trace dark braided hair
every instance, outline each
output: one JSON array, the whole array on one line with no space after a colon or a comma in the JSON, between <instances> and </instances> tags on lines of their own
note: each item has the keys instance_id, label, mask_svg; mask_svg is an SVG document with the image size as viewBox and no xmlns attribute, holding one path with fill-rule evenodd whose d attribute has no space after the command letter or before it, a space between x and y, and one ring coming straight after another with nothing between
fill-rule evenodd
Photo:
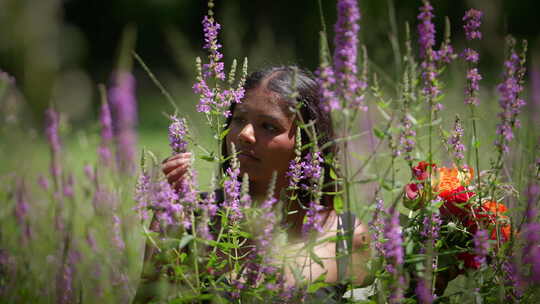
<instances>
[{"instance_id":1,"label":"dark braided hair","mask_svg":"<svg viewBox=\"0 0 540 304\"><path fill-rule=\"evenodd\" d=\"M322 102L320 92L320 88L313 74L308 71L295 66L279 66L277 67L271 67L259 70L252 73L247 77L244 87L246 92L258 88L266 82L266 89L276 94L281 102L280 105L285 113L294 113L294 109L298 107L298 112L302 120L305 124L312 122L316 132L318 146L325 148L320 150L324 160L329 156L334 157L337 155L337 149L335 144L327 144L334 139L334 132L330 113L325 111ZM338 185L331 185L330 170L330 165L325 162L323 165L325 175L323 184L327 185L325 191L336 191ZM308 206L310 197L308 192L300 190L299 198L303 206ZM333 208L332 197L324 194L321 203L328 207ZM301 140L303 144L311 141L307 131L301 129ZM228 155L227 147L223 144L222 151L224 157ZM223 169L226 170L229 166L228 162L224 162ZM304 158L309 151L306 149L301 153ZM226 122L226 126L229 127L232 115ZM232 104L230 111L234 113L235 104Z\"/></svg>"}]
</instances>

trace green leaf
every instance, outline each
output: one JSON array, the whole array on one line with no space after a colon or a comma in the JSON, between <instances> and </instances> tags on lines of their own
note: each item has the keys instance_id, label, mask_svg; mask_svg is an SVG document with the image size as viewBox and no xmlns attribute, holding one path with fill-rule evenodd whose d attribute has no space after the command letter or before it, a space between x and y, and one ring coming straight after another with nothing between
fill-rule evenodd
<instances>
[{"instance_id":1,"label":"green leaf","mask_svg":"<svg viewBox=\"0 0 540 304\"><path fill-rule=\"evenodd\" d=\"M184 235L180 241L179 246L180 249L185 247L189 242L194 239L193 235L188 234L184 234Z\"/></svg>"},{"instance_id":2,"label":"green leaf","mask_svg":"<svg viewBox=\"0 0 540 304\"><path fill-rule=\"evenodd\" d=\"M315 293L318 289L323 288L329 285L328 283L322 282L318 282L310 285L307 290L308 293Z\"/></svg>"},{"instance_id":3,"label":"green leaf","mask_svg":"<svg viewBox=\"0 0 540 304\"><path fill-rule=\"evenodd\" d=\"M380 139L384 139L386 136L386 134L382 131L375 127L373 129L374 135Z\"/></svg>"},{"instance_id":4,"label":"green leaf","mask_svg":"<svg viewBox=\"0 0 540 304\"><path fill-rule=\"evenodd\" d=\"M334 208L337 214L339 214L343 213L344 203L341 195L336 195L335 197L334 195L333 205L334 203Z\"/></svg>"},{"instance_id":5,"label":"green leaf","mask_svg":"<svg viewBox=\"0 0 540 304\"><path fill-rule=\"evenodd\" d=\"M322 259L311 249L310 248L309 255L310 253L310 258L316 263L320 266L324 268L324 265Z\"/></svg>"},{"instance_id":6,"label":"green leaf","mask_svg":"<svg viewBox=\"0 0 540 304\"><path fill-rule=\"evenodd\" d=\"M228 133L230 132L230 128L226 128L228 129L223 130L219 136L219 140L223 140Z\"/></svg>"},{"instance_id":7,"label":"green leaf","mask_svg":"<svg viewBox=\"0 0 540 304\"><path fill-rule=\"evenodd\" d=\"M204 155L199 158L201 159L209 162L213 162L217 159L212 155Z\"/></svg>"},{"instance_id":8,"label":"green leaf","mask_svg":"<svg viewBox=\"0 0 540 304\"><path fill-rule=\"evenodd\" d=\"M335 172L333 168L330 168L330 170L329 174L332 180L337 180L338 178L336 173Z\"/></svg>"},{"instance_id":9,"label":"green leaf","mask_svg":"<svg viewBox=\"0 0 540 304\"><path fill-rule=\"evenodd\" d=\"M387 120L391 120L391 116L382 108L383 107L377 106L377 108L383 117Z\"/></svg>"}]
</instances>

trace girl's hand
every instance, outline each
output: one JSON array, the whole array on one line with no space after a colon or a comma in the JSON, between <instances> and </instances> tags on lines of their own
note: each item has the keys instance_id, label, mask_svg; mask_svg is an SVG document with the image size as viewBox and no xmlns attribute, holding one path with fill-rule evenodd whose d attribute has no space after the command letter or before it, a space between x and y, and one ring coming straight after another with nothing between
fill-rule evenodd
<instances>
[{"instance_id":1,"label":"girl's hand","mask_svg":"<svg viewBox=\"0 0 540 304\"><path fill-rule=\"evenodd\" d=\"M162 170L172 188L178 189L181 183L180 183L185 177L188 169L191 163L191 153L188 152L184 153L180 153L172 156L163 161L162 166Z\"/></svg>"}]
</instances>

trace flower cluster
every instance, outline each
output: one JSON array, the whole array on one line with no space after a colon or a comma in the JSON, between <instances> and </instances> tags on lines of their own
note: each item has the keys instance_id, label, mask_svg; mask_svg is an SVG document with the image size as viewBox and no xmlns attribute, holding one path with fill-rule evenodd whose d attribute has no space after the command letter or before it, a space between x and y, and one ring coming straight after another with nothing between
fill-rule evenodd
<instances>
[{"instance_id":1,"label":"flower cluster","mask_svg":"<svg viewBox=\"0 0 540 304\"><path fill-rule=\"evenodd\" d=\"M244 62L243 73L237 87L233 88L234 77L236 68L236 61L234 61L228 81L230 87L227 89L221 89L219 85L212 89L207 82L212 79L222 82L226 80L224 69L223 55L220 51L221 45L218 40L218 36L221 25L215 20L211 11L212 4L208 15L204 17L202 22L204 35L204 43L203 48L209 52L208 59L210 63L203 64L200 58L197 58L197 66L198 74L196 83L193 86L193 92L200 96L200 100L196 111L211 115L213 109L226 117L230 116L229 108L232 103L240 103L243 97L245 92L243 87L247 71L247 61Z\"/></svg>"},{"instance_id":2,"label":"flower cluster","mask_svg":"<svg viewBox=\"0 0 540 304\"><path fill-rule=\"evenodd\" d=\"M466 35L467 40L482 39L482 33L478 30L481 25L481 20L484 12L474 9L469 9L465 14L463 18L464 23L464 28Z\"/></svg>"},{"instance_id":3,"label":"flower cluster","mask_svg":"<svg viewBox=\"0 0 540 304\"><path fill-rule=\"evenodd\" d=\"M485 200L481 203L474 202L472 198L476 198L476 193L472 191L470 184L474 175L473 169L466 166L459 168L455 166L451 168L441 167L421 161L417 166L412 168L412 174L415 182L406 185L404 191L404 205L408 208L415 210L429 206L438 206L441 218L430 222L423 222L424 231L427 225L436 222L438 226L442 223L458 223L466 229L470 235L474 235L474 246L470 251L458 253L457 257L465 262L466 267L478 269L485 261L488 249L487 240L506 242L510 239L511 228L509 218L506 214L507 208L501 203L490 200ZM434 236L438 235L438 231L421 232L424 237L428 237L430 233ZM429 170L431 170L432 174L430 179ZM427 203L430 198L437 198L432 200ZM432 180L428 185L428 180Z\"/></svg>"},{"instance_id":4,"label":"flower cluster","mask_svg":"<svg viewBox=\"0 0 540 304\"><path fill-rule=\"evenodd\" d=\"M454 129L449 139L448 138L448 143L449 147L453 150L453 153L454 157L458 163L462 160L464 159L463 151L464 152L465 151L465 147L463 143L462 144L463 131L464 131L461 125L461 122L459 118L456 118L454 126Z\"/></svg>"},{"instance_id":5,"label":"flower cluster","mask_svg":"<svg viewBox=\"0 0 540 304\"><path fill-rule=\"evenodd\" d=\"M179 119L175 116L171 116L171 124L169 125L169 129L168 133L169 143L174 154L185 152L187 148L188 142L187 144L186 136L188 131L186 126L185 119Z\"/></svg>"},{"instance_id":6,"label":"flower cluster","mask_svg":"<svg viewBox=\"0 0 540 304\"><path fill-rule=\"evenodd\" d=\"M519 96L523 89L521 82L523 75L522 66L523 62L515 51L514 46L515 42L510 38L510 54L504 64L505 69L503 82L497 86L498 91L500 95L499 103L502 110L499 114L501 121L497 126L497 133L500 137L494 142L501 152L507 153L509 151L508 144L514 137L513 128L520 126L520 122L517 117L522 107L526 104L524 99Z\"/></svg>"},{"instance_id":7,"label":"flower cluster","mask_svg":"<svg viewBox=\"0 0 540 304\"><path fill-rule=\"evenodd\" d=\"M328 111L336 110L341 108L340 100L352 108L357 108L365 111L367 108L364 103L364 91L367 87L367 83L357 75L358 38L358 34L360 27L358 22L361 18L357 0L339 0L337 4L337 11L338 17L334 28L335 34L334 40L335 48L333 56L333 66L323 63L317 73L319 77L318 81L321 86L321 95Z\"/></svg>"},{"instance_id":8,"label":"flower cluster","mask_svg":"<svg viewBox=\"0 0 540 304\"><path fill-rule=\"evenodd\" d=\"M479 54L474 49L466 48L461 55L464 58L468 65L468 70L466 76L467 82L467 86L465 90L466 97L465 100L465 104L478 105L479 103L478 95L479 89L479 82L482 78L482 77L478 70L477 65L479 58ZM483 13L481 11L474 9L470 9L465 14L462 20L466 23L463 26L467 40L481 39L482 35L479 30Z\"/></svg>"}]
</instances>

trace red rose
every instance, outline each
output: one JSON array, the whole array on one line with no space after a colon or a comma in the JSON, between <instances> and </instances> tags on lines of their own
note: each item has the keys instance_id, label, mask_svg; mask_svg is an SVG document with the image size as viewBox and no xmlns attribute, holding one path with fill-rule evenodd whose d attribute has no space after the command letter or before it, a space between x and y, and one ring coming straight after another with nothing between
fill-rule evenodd
<instances>
[{"instance_id":1,"label":"red rose","mask_svg":"<svg viewBox=\"0 0 540 304\"><path fill-rule=\"evenodd\" d=\"M417 209L422 207L423 203L421 193L422 184L411 183L404 186L404 198L403 202L405 206L406 207L412 210L417 210Z\"/></svg>"},{"instance_id":2,"label":"red rose","mask_svg":"<svg viewBox=\"0 0 540 304\"><path fill-rule=\"evenodd\" d=\"M462 252L464 253L459 253L457 254L457 258L463 261L464 261L464 265L466 268L479 269L481 265L478 261L475 260L476 255L466 252Z\"/></svg>"},{"instance_id":3,"label":"red rose","mask_svg":"<svg viewBox=\"0 0 540 304\"><path fill-rule=\"evenodd\" d=\"M417 198L419 194L419 188L417 184L413 183L409 184L408 183L405 187L405 192L406 196L409 200L413 200Z\"/></svg>"},{"instance_id":4,"label":"red rose","mask_svg":"<svg viewBox=\"0 0 540 304\"><path fill-rule=\"evenodd\" d=\"M429 165L430 166L433 168L437 167L436 166L435 164L430 164L426 162L422 161L417 165L418 166L412 167L412 173L415 178L419 180L424 180L428 178L428 173L427 169Z\"/></svg>"},{"instance_id":5,"label":"red rose","mask_svg":"<svg viewBox=\"0 0 540 304\"><path fill-rule=\"evenodd\" d=\"M443 216L448 216L453 215L462 218L466 217L469 213L469 208L470 204L468 202L471 197L475 195L475 193L470 191L466 191L465 187L461 186L453 190L446 190L439 193L439 196L443 198L445 202L444 203L440 210Z\"/></svg>"}]
</instances>

